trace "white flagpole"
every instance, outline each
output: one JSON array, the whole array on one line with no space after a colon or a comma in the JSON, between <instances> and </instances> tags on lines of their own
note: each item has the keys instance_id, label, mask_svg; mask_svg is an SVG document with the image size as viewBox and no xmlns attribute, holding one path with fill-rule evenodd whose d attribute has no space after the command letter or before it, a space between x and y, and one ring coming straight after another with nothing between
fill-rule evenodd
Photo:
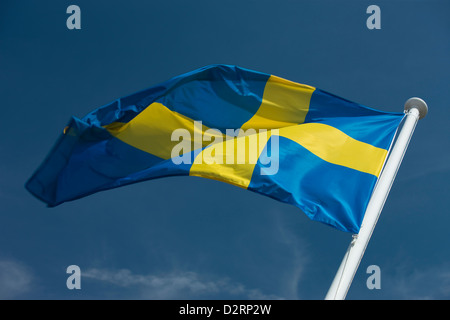
<instances>
[{"instance_id":1,"label":"white flagpole","mask_svg":"<svg viewBox=\"0 0 450 320\"><path fill-rule=\"evenodd\" d=\"M371 236L384 205L411 138L418 120L424 118L428 111L428 108L425 102L419 98L411 98L405 102L405 109L406 117L403 126L398 134L397 139L392 148L367 207L359 233L354 235L333 281L325 298L327 300L341 300L345 299Z\"/></svg>"}]
</instances>

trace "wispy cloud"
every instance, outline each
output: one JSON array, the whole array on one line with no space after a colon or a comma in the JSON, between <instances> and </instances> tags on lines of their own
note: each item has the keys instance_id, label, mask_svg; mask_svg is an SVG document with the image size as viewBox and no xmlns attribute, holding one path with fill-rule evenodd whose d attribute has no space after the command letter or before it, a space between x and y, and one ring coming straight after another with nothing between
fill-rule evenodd
<instances>
[{"instance_id":1,"label":"wispy cloud","mask_svg":"<svg viewBox=\"0 0 450 320\"><path fill-rule=\"evenodd\" d=\"M310 261L309 255L306 249L307 243L287 225L283 218L282 212L274 215L275 219L274 224L276 228L275 229L278 241L282 242L290 250L291 256L291 264L287 266L288 270L284 273L283 279L284 287L284 291L288 299L299 299L299 294L298 287L304 274L306 268Z\"/></svg>"},{"instance_id":2,"label":"wispy cloud","mask_svg":"<svg viewBox=\"0 0 450 320\"><path fill-rule=\"evenodd\" d=\"M422 269L414 269L412 270L402 267L401 272L397 272L386 279L382 279L382 283L386 283L388 285L384 289L391 291L393 298L398 299L418 300L433 299L446 299L450 298L450 266L447 264L440 265Z\"/></svg>"},{"instance_id":3,"label":"wispy cloud","mask_svg":"<svg viewBox=\"0 0 450 320\"><path fill-rule=\"evenodd\" d=\"M257 289L250 289L241 284L233 282L226 278L218 279L208 279L202 278L197 272L177 272L161 275L156 275L148 274L146 275L136 274L129 270L125 269L117 270L97 269L93 268L82 272L82 277L90 279L105 282L120 287L137 288L141 294L141 298L146 299L191 299L207 297L213 295L226 294L232 297L252 299L281 299L275 295L265 294Z\"/></svg>"},{"instance_id":4,"label":"wispy cloud","mask_svg":"<svg viewBox=\"0 0 450 320\"><path fill-rule=\"evenodd\" d=\"M283 272L277 274L275 283L269 285L265 282L259 287L253 287L249 283L255 283L253 279L248 282L237 281L227 276L205 274L197 270L188 270L173 266L181 263L176 263L168 266L168 270L176 270L163 273L138 273L129 269L99 268L82 269L82 281L95 281L118 287L117 292L121 291L126 295L135 295L143 299L211 299L217 298L226 299L253 299L257 300L274 299L297 299L302 295L299 291L299 285L304 275L306 267L310 262L307 243L289 226L289 222L282 218L278 214L274 214L272 231L265 234L267 238L273 238L273 244L282 247L287 255L284 262L277 266L282 268ZM122 291L119 288L128 289Z\"/></svg>"},{"instance_id":5,"label":"wispy cloud","mask_svg":"<svg viewBox=\"0 0 450 320\"><path fill-rule=\"evenodd\" d=\"M29 291L31 287L33 278L32 274L30 269L21 263L11 260L0 260L0 299L7 299L20 298L20 295L25 293Z\"/></svg>"},{"instance_id":6,"label":"wispy cloud","mask_svg":"<svg viewBox=\"0 0 450 320\"><path fill-rule=\"evenodd\" d=\"M444 173L450 171L450 157L441 157L429 160L432 161L426 165L428 166L422 166L418 169L407 174L403 174L402 178L399 179L399 182L408 182L422 178L433 174Z\"/></svg>"}]
</instances>

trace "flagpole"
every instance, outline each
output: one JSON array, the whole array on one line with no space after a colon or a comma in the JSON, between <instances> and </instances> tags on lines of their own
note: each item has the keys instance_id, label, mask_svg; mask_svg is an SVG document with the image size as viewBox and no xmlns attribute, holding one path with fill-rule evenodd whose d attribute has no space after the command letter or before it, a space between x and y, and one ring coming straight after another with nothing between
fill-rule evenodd
<instances>
[{"instance_id":1,"label":"flagpole","mask_svg":"<svg viewBox=\"0 0 450 320\"><path fill-rule=\"evenodd\" d=\"M405 120L403 126L398 134L397 139L392 148L367 207L359 233L354 236L346 252L339 268L325 298L327 300L341 300L345 299L374 229L390 190L407 148L417 123L419 119L422 119L427 114L428 110L427 104L420 98L411 98L406 101L404 110L406 114Z\"/></svg>"}]
</instances>

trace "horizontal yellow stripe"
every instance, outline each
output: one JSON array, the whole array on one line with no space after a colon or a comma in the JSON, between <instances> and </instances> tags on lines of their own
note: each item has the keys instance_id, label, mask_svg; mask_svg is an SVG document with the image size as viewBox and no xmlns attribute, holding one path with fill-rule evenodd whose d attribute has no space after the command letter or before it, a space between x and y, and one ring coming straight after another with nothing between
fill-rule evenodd
<instances>
[{"instance_id":1,"label":"horizontal yellow stripe","mask_svg":"<svg viewBox=\"0 0 450 320\"><path fill-rule=\"evenodd\" d=\"M297 83L271 75L267 82L264 91L261 105L253 117L242 126L243 129L251 128L256 129L269 129L280 128L297 124L303 123L306 115L309 109L309 105L312 94L316 88Z\"/></svg>"},{"instance_id":2,"label":"horizontal yellow stripe","mask_svg":"<svg viewBox=\"0 0 450 320\"><path fill-rule=\"evenodd\" d=\"M124 142L134 147L164 159L170 159L173 148L179 143L190 144L189 149L190 151L204 147L215 141L216 137L220 137L222 142L224 136L219 131L210 129L205 126L195 126L193 120L169 109L160 103L153 103L127 123L123 123L115 122L104 127L112 134L112 135ZM171 141L172 133L178 129L184 129L188 131L189 135L181 137L178 141ZM196 139L197 144L193 143Z\"/></svg>"},{"instance_id":3,"label":"horizontal yellow stripe","mask_svg":"<svg viewBox=\"0 0 450 320\"><path fill-rule=\"evenodd\" d=\"M264 149L271 134L270 130L245 136L240 136L226 140L221 143L211 145L198 154L190 170L190 175L203 177L213 179L230 183L243 188L247 188L250 183L251 178L258 159Z\"/></svg>"},{"instance_id":4,"label":"horizontal yellow stripe","mask_svg":"<svg viewBox=\"0 0 450 320\"><path fill-rule=\"evenodd\" d=\"M172 133L178 129L184 129L190 134L182 137L184 143L191 144L189 151L209 146L198 154L191 168L190 175L196 175L224 181L247 188L250 182L256 162L270 136L270 130L265 137L258 133L232 138L205 126L194 125L194 120L170 110L160 103L153 103L128 123L115 122L105 127L111 134L126 143L139 149L164 159L170 159L175 146L179 145L181 141L171 141ZM284 125L279 128L279 135L295 141L317 156L328 162L371 174L378 177L388 151L354 139L334 127L319 123L310 123L287 126L289 122L281 121ZM287 120L287 118L278 117L277 119ZM240 155L246 155L244 161ZM257 142L254 141L252 137L257 137ZM282 85L284 80L278 80ZM193 143L195 138L197 144Z\"/></svg>"},{"instance_id":5,"label":"horizontal yellow stripe","mask_svg":"<svg viewBox=\"0 0 450 320\"><path fill-rule=\"evenodd\" d=\"M294 141L301 145L317 156L326 161L334 164L343 166L374 175L378 177L380 173L387 154L387 150L375 147L369 144L354 139L337 129L331 126L319 123L307 123L303 124L279 129L279 135L285 137Z\"/></svg>"}]
</instances>

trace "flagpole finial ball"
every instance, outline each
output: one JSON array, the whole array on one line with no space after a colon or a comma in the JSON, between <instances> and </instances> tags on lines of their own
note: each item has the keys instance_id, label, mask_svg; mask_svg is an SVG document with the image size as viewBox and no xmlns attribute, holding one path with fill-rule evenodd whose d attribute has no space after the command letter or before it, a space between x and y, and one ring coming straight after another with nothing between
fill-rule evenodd
<instances>
[{"instance_id":1,"label":"flagpole finial ball","mask_svg":"<svg viewBox=\"0 0 450 320\"><path fill-rule=\"evenodd\" d=\"M413 108L414 108L418 109L419 113L419 119L421 119L425 117L428 112L428 107L424 100L421 99L416 97L415 97L408 99L405 103L404 110L407 111L408 111Z\"/></svg>"}]
</instances>

